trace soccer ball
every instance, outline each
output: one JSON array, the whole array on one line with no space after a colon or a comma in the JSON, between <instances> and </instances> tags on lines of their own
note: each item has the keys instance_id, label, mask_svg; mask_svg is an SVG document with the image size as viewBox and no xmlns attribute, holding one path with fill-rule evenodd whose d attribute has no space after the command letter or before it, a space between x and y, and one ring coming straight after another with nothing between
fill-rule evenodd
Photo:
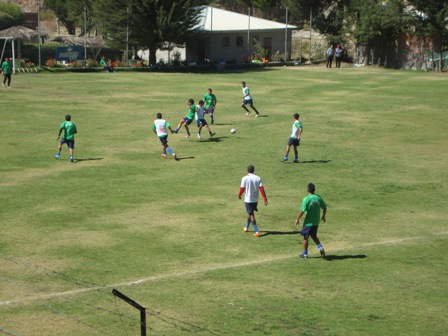
<instances>
[{"instance_id":1,"label":"soccer ball","mask_svg":"<svg viewBox=\"0 0 448 336\"><path fill-rule=\"evenodd\" d=\"M236 129L234 128L232 129L231 130L230 132L233 134L236 133Z\"/></svg>"}]
</instances>

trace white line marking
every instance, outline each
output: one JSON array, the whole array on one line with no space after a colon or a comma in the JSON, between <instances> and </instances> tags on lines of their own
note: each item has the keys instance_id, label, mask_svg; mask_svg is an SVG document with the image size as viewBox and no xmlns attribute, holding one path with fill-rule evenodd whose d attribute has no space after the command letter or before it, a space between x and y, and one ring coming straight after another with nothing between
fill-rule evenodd
<instances>
[{"instance_id":1,"label":"white line marking","mask_svg":"<svg viewBox=\"0 0 448 336\"><path fill-rule=\"evenodd\" d=\"M292 254L294 255L289 254L261 260L254 260L232 264L228 264L189 271L185 272L161 274L159 275L143 278L138 280L110 285L92 287L69 291L52 293L28 298L18 300L0 301L0 306L13 304L24 303L31 301L54 298L84 293L96 290L116 288L117 287L124 287L143 284L147 282L173 278L185 277L201 273L216 271L254 265L293 258L297 258L297 253ZM420 237L411 237L378 242L367 243L363 244L353 245L344 248L332 249L331 252L343 251L345 250L361 248L370 246L389 245L397 244L423 238L419 236ZM437 237L448 234L448 232L442 232L437 235Z\"/></svg>"}]
</instances>

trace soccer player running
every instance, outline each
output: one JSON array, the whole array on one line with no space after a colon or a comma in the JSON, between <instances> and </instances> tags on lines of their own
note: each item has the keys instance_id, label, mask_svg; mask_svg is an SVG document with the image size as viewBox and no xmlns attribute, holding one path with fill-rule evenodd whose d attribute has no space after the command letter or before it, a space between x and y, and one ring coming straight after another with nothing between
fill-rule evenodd
<instances>
[{"instance_id":1,"label":"soccer player running","mask_svg":"<svg viewBox=\"0 0 448 336\"><path fill-rule=\"evenodd\" d=\"M190 138L190 133L188 125L190 125L194 119L196 111L196 105L194 104L194 100L190 98L190 99L187 100L187 105L189 109L186 116L181 119L177 127L173 132L177 134L183 124L187 132L186 138Z\"/></svg>"},{"instance_id":2,"label":"soccer player running","mask_svg":"<svg viewBox=\"0 0 448 336\"><path fill-rule=\"evenodd\" d=\"M250 112L246 105L249 105L253 111L254 110L256 112L256 116L254 117L258 117L260 114L253 104L253 100L250 94L250 90L249 89L246 85L246 82L243 81L242 84L242 92L243 96L242 107L247 113L246 112L246 116L250 114Z\"/></svg>"},{"instance_id":3,"label":"soccer player running","mask_svg":"<svg viewBox=\"0 0 448 336\"><path fill-rule=\"evenodd\" d=\"M315 243L316 243L321 256L325 259L325 251L317 236L318 228L320 220L325 223L326 219L327 206L321 196L315 194L315 186L313 183L309 183L307 187L308 196L303 199L301 207L294 225L298 226L301 218L305 212L306 214L301 231L301 235L303 236L303 252L298 256L301 258L308 258L308 240L310 236ZM323 211L322 217L320 217L320 212L321 208Z\"/></svg>"},{"instance_id":4,"label":"soccer player running","mask_svg":"<svg viewBox=\"0 0 448 336\"><path fill-rule=\"evenodd\" d=\"M208 90L208 93L205 94L203 99L205 103L205 111L209 113L211 120L211 124L214 124L214 111L216 107L217 101L217 100L216 96L212 93L212 89L210 87Z\"/></svg>"},{"instance_id":5,"label":"soccer player running","mask_svg":"<svg viewBox=\"0 0 448 336\"><path fill-rule=\"evenodd\" d=\"M196 117L198 129L198 131L197 135L200 140L201 136L201 131L203 127L206 127L209 133L210 137L212 137L216 134L211 131L211 130L204 117L205 113L204 100L199 100L196 112Z\"/></svg>"},{"instance_id":6,"label":"soccer player running","mask_svg":"<svg viewBox=\"0 0 448 336\"><path fill-rule=\"evenodd\" d=\"M297 147L300 146L300 141L303 128L302 129L302 124L298 117L300 117L298 113L294 113L293 118L294 116L294 122L292 128L292 133L286 147L286 152L283 158L283 161L287 161L291 146L293 146L295 156L294 163L298 163L299 161L298 155L298 151Z\"/></svg>"},{"instance_id":7,"label":"soccer player running","mask_svg":"<svg viewBox=\"0 0 448 336\"><path fill-rule=\"evenodd\" d=\"M256 237L261 237L257 226L254 212L259 210L257 209L259 193L260 191L264 200L264 204L268 205L267 197L263 186L261 177L254 174L254 166L250 164L247 168L248 174L242 178L238 196L240 200L244 192L246 197L244 199L246 210L248 214L247 221L244 227L243 226L243 231L248 232L249 226L251 223L255 232L254 235Z\"/></svg>"},{"instance_id":8,"label":"soccer player running","mask_svg":"<svg viewBox=\"0 0 448 336\"><path fill-rule=\"evenodd\" d=\"M173 131L169 122L163 119L162 120L162 115L161 113L157 113L156 117L157 117L153 124L152 129L157 136L158 136L163 148L162 153L162 157L166 158L167 157L166 152L168 151L173 157L177 162L178 159L176 155L173 151L168 145L168 136L167 129L169 129L173 134Z\"/></svg>"},{"instance_id":9,"label":"soccer player running","mask_svg":"<svg viewBox=\"0 0 448 336\"><path fill-rule=\"evenodd\" d=\"M75 142L74 137L77 132L77 129L75 124L71 121L71 116L66 114L65 119L66 121L61 124L58 135L57 140L59 140L61 135L62 131L64 131L64 135L60 142L58 146L58 151L56 155L55 154L55 159L59 159L63 144L66 143L69 149L70 155L70 160L73 164L74 160L73 158L74 150L74 146Z\"/></svg>"}]
</instances>

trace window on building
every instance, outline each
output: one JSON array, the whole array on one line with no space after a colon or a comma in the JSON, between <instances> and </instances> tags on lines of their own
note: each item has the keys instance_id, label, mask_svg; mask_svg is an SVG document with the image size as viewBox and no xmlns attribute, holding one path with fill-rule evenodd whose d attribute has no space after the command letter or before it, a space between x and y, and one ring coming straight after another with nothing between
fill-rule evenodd
<instances>
[{"instance_id":1,"label":"window on building","mask_svg":"<svg viewBox=\"0 0 448 336\"><path fill-rule=\"evenodd\" d=\"M244 43L243 36L237 36L236 39L236 46L239 47L243 47L244 45Z\"/></svg>"},{"instance_id":2,"label":"window on building","mask_svg":"<svg viewBox=\"0 0 448 336\"><path fill-rule=\"evenodd\" d=\"M228 37L223 37L222 40L222 46L223 48L227 48L230 47L230 38Z\"/></svg>"}]
</instances>

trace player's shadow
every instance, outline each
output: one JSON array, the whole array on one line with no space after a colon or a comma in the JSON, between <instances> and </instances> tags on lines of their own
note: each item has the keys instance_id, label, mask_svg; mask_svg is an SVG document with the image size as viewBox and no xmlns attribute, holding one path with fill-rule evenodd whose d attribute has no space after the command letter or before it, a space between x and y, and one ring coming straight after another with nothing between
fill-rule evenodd
<instances>
[{"instance_id":1,"label":"player's shadow","mask_svg":"<svg viewBox=\"0 0 448 336\"><path fill-rule=\"evenodd\" d=\"M218 137L214 136L216 137L202 138L197 140L197 142L203 143L210 142L221 142L223 138L228 138L228 136L224 136Z\"/></svg>"},{"instance_id":2,"label":"player's shadow","mask_svg":"<svg viewBox=\"0 0 448 336\"><path fill-rule=\"evenodd\" d=\"M362 259L367 258L367 255L363 254L353 255L329 255L327 254L325 258L325 260L330 261L337 260L356 259Z\"/></svg>"},{"instance_id":3,"label":"player's shadow","mask_svg":"<svg viewBox=\"0 0 448 336\"><path fill-rule=\"evenodd\" d=\"M293 235L300 234L300 231L260 231L260 237L271 235Z\"/></svg>"},{"instance_id":4,"label":"player's shadow","mask_svg":"<svg viewBox=\"0 0 448 336\"><path fill-rule=\"evenodd\" d=\"M299 162L305 164L310 163L323 163L325 164L331 162L331 160L308 160L306 161L301 161Z\"/></svg>"},{"instance_id":5,"label":"player's shadow","mask_svg":"<svg viewBox=\"0 0 448 336\"><path fill-rule=\"evenodd\" d=\"M102 160L105 158L76 158L75 160L74 158L74 163L85 161L93 161L98 160Z\"/></svg>"},{"instance_id":6,"label":"player's shadow","mask_svg":"<svg viewBox=\"0 0 448 336\"><path fill-rule=\"evenodd\" d=\"M183 157L177 157L177 161L185 160L190 159L195 159L195 157L193 156L187 156Z\"/></svg>"}]
</instances>

